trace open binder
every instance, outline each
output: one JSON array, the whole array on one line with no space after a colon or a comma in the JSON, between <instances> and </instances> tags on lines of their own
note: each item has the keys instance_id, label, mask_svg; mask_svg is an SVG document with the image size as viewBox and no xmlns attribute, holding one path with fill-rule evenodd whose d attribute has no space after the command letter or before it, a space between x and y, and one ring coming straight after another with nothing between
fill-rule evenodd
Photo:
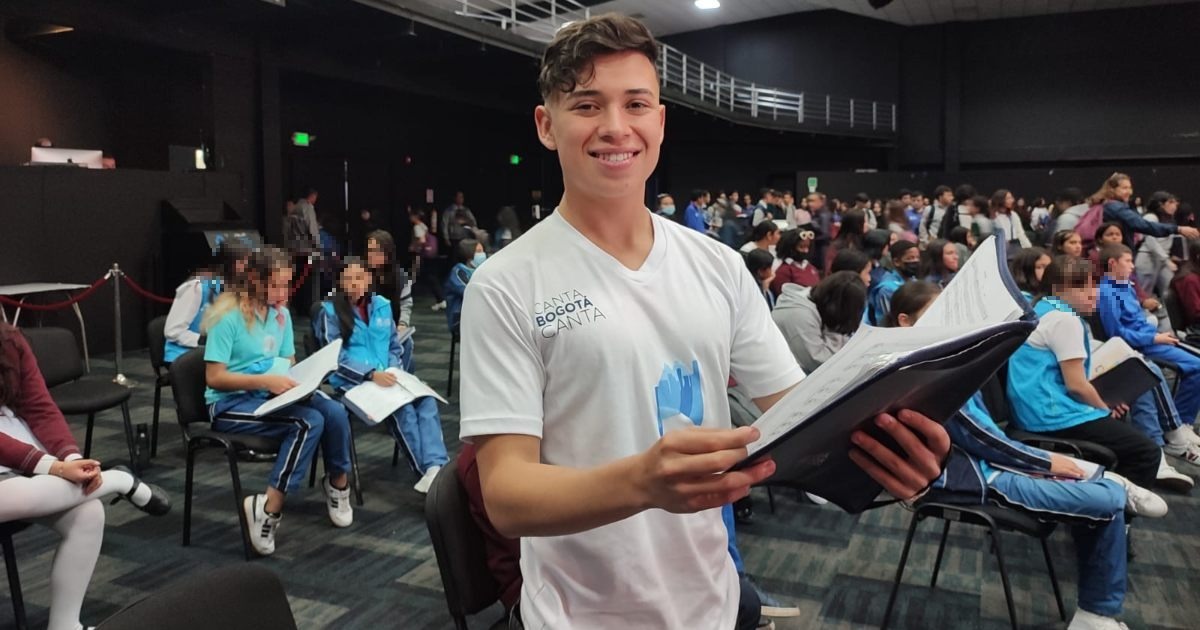
<instances>
[{"instance_id":1,"label":"open binder","mask_svg":"<svg viewBox=\"0 0 1200 630\"><path fill-rule=\"evenodd\" d=\"M993 237L985 240L913 328L876 328L864 325L843 349L808 376L753 424L760 429L761 438L749 446L749 455L731 469L746 468L764 455L772 455L778 468L771 480L792 484L827 499L850 513L859 513L871 505L883 489L849 458L851 433L860 429L903 456L904 451L873 421L879 413L913 409L940 423L946 421L999 369L1037 326L1037 318L1008 271L1005 244Z\"/></svg>"},{"instance_id":2,"label":"open binder","mask_svg":"<svg viewBox=\"0 0 1200 630\"><path fill-rule=\"evenodd\" d=\"M1146 359L1134 350L1120 337L1112 337L1092 353L1089 379L1103 400L1110 406L1121 404L1130 405L1144 393L1157 385L1158 379L1146 363Z\"/></svg>"}]
</instances>

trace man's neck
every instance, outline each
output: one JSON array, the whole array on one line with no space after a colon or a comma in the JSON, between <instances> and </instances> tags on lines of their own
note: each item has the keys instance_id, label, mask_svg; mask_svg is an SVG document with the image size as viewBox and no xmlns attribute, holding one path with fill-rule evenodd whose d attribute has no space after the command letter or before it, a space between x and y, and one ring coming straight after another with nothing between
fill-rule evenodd
<instances>
[{"instance_id":1,"label":"man's neck","mask_svg":"<svg viewBox=\"0 0 1200 630\"><path fill-rule=\"evenodd\" d=\"M607 200L591 198L569 191L564 194L558 210L563 219L590 241L631 269L638 269L648 256L654 244L654 232L651 218L643 202L644 188L639 188L637 195L622 199Z\"/></svg>"}]
</instances>

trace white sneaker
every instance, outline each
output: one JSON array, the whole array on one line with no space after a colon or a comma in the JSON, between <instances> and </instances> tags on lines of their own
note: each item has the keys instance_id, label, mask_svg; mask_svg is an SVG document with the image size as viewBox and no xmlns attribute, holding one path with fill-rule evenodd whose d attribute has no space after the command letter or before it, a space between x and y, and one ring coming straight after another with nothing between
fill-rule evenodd
<instances>
[{"instance_id":1,"label":"white sneaker","mask_svg":"<svg viewBox=\"0 0 1200 630\"><path fill-rule=\"evenodd\" d=\"M422 494L427 494L433 482L441 468L440 466L431 466L422 477L414 486L414 490Z\"/></svg>"},{"instance_id":2,"label":"white sneaker","mask_svg":"<svg viewBox=\"0 0 1200 630\"><path fill-rule=\"evenodd\" d=\"M1168 511L1168 505L1163 499L1154 493L1135 484L1119 474L1106 471L1103 477L1117 482L1125 488L1126 494L1126 511L1132 514L1152 518L1162 518Z\"/></svg>"},{"instance_id":3,"label":"white sneaker","mask_svg":"<svg viewBox=\"0 0 1200 630\"><path fill-rule=\"evenodd\" d=\"M353 509L351 503L349 481L345 489L338 489L332 486L327 475L323 480L322 485L326 499L328 515L334 526L341 528L347 527L353 523Z\"/></svg>"},{"instance_id":4,"label":"white sneaker","mask_svg":"<svg viewBox=\"0 0 1200 630\"><path fill-rule=\"evenodd\" d=\"M1200 447L1188 440L1177 444L1168 443L1163 447L1163 451L1167 454L1184 460L1192 464L1200 464Z\"/></svg>"},{"instance_id":5,"label":"white sneaker","mask_svg":"<svg viewBox=\"0 0 1200 630\"><path fill-rule=\"evenodd\" d=\"M243 501L243 510L247 519L251 545L259 555L267 556L273 554L275 550L275 536L281 517L268 515L265 510L266 494L256 494L245 497Z\"/></svg>"},{"instance_id":6,"label":"white sneaker","mask_svg":"<svg viewBox=\"0 0 1200 630\"><path fill-rule=\"evenodd\" d=\"M808 492L804 492L805 496L813 503L817 505L824 505L828 504L828 500L816 495Z\"/></svg>"},{"instance_id":7,"label":"white sneaker","mask_svg":"<svg viewBox=\"0 0 1200 630\"><path fill-rule=\"evenodd\" d=\"M436 311L434 312L443 310L447 308L447 303L443 300L436 303L431 306L431 310Z\"/></svg>"},{"instance_id":8,"label":"white sneaker","mask_svg":"<svg viewBox=\"0 0 1200 630\"><path fill-rule=\"evenodd\" d=\"M1128 626L1114 618L1098 615L1078 608L1070 623L1067 630L1129 630Z\"/></svg>"},{"instance_id":9,"label":"white sneaker","mask_svg":"<svg viewBox=\"0 0 1200 630\"><path fill-rule=\"evenodd\" d=\"M1194 480L1190 477L1179 472L1169 463L1164 452L1164 454L1160 460L1160 465L1156 477L1157 485L1169 490L1181 493L1188 493L1194 486Z\"/></svg>"},{"instance_id":10,"label":"white sneaker","mask_svg":"<svg viewBox=\"0 0 1200 630\"><path fill-rule=\"evenodd\" d=\"M1200 446L1200 434L1198 434L1195 425L1185 425L1181 428L1184 437L1191 443Z\"/></svg>"}]
</instances>

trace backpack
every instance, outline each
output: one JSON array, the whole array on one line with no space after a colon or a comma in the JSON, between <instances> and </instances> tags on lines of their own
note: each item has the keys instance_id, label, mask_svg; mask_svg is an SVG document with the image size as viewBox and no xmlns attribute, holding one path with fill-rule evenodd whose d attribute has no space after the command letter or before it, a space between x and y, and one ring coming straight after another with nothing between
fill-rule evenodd
<instances>
[{"instance_id":1,"label":"backpack","mask_svg":"<svg viewBox=\"0 0 1200 630\"><path fill-rule=\"evenodd\" d=\"M1074 231L1080 236L1085 252L1090 251L1095 247L1095 233L1104 220L1104 208L1103 204L1095 204L1090 206L1075 226Z\"/></svg>"}]
</instances>

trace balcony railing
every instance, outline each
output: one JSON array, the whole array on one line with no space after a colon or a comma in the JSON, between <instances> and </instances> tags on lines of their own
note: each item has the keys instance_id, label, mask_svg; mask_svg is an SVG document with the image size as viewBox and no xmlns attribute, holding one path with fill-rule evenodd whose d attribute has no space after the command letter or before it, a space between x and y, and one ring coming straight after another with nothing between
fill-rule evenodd
<instances>
[{"instance_id":1,"label":"balcony railing","mask_svg":"<svg viewBox=\"0 0 1200 630\"><path fill-rule=\"evenodd\" d=\"M817 93L791 91L760 85L731 76L668 45L660 43L659 72L665 98L732 120L776 128L799 129L817 132L884 137L894 137L898 130L897 108L895 103ZM591 9L573 0L547 0L519 3L514 0L454 0L457 15L484 21L531 40L548 43L559 29L570 22L590 18Z\"/></svg>"}]
</instances>

